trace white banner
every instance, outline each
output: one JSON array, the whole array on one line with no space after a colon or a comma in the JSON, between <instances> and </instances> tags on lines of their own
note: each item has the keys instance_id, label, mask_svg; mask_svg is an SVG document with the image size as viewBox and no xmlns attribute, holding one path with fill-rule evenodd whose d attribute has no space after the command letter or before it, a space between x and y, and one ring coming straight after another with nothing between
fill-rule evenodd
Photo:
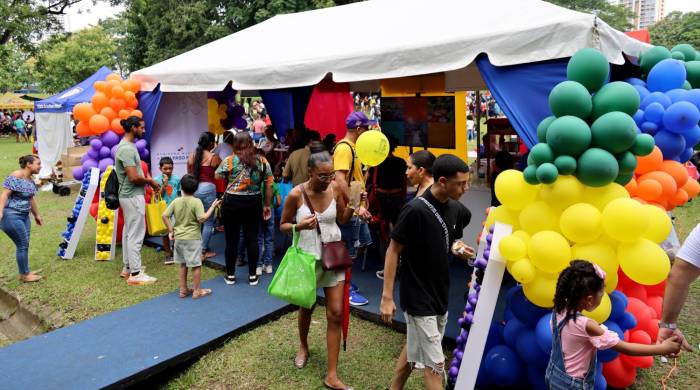
<instances>
[{"instance_id":1,"label":"white banner","mask_svg":"<svg viewBox=\"0 0 700 390\"><path fill-rule=\"evenodd\" d=\"M151 137L150 152L152 174L155 178L160 172L158 164L161 158L167 156L174 160L174 174L182 178L187 172L186 162L188 155L196 149L198 139L201 133L207 130L207 92L189 92L185 93L163 93Z\"/></svg>"}]
</instances>

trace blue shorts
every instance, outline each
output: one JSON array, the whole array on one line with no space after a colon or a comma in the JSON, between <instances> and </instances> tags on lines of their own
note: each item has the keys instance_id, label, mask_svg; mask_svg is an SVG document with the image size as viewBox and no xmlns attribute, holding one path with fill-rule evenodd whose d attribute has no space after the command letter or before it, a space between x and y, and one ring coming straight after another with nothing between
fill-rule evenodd
<instances>
[{"instance_id":1,"label":"blue shorts","mask_svg":"<svg viewBox=\"0 0 700 390\"><path fill-rule=\"evenodd\" d=\"M357 249L360 247L365 247L372 244L372 240L369 228L367 223L356 216L353 216L347 224L339 225L341 232L342 240L345 241L350 257L354 259L357 257Z\"/></svg>"},{"instance_id":2,"label":"blue shorts","mask_svg":"<svg viewBox=\"0 0 700 390\"><path fill-rule=\"evenodd\" d=\"M16 130L19 135L26 135L26 128L17 128L17 130Z\"/></svg>"}]
</instances>

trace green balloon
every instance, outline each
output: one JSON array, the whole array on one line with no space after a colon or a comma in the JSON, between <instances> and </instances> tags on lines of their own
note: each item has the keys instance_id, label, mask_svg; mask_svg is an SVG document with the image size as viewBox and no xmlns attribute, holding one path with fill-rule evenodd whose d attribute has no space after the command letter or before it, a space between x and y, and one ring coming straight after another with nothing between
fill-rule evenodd
<instances>
[{"instance_id":1,"label":"green balloon","mask_svg":"<svg viewBox=\"0 0 700 390\"><path fill-rule=\"evenodd\" d=\"M634 154L629 151L627 151L617 156L617 159L620 173L633 173L637 166L637 160Z\"/></svg>"},{"instance_id":2,"label":"green balloon","mask_svg":"<svg viewBox=\"0 0 700 390\"><path fill-rule=\"evenodd\" d=\"M639 108L640 102L639 94L633 86L625 82L616 81L604 85L593 97L593 109L591 119L594 120L607 113L615 111L620 111L632 116L636 113Z\"/></svg>"},{"instance_id":3,"label":"green balloon","mask_svg":"<svg viewBox=\"0 0 700 390\"><path fill-rule=\"evenodd\" d=\"M692 87L693 88L700 88L700 63L699 59L694 61L685 62L685 66L687 74L687 80Z\"/></svg>"},{"instance_id":4,"label":"green balloon","mask_svg":"<svg viewBox=\"0 0 700 390\"><path fill-rule=\"evenodd\" d=\"M556 118L555 116L548 116L539 123L537 129L537 133L538 141L541 142L546 142L546 137L547 129Z\"/></svg>"},{"instance_id":5,"label":"green balloon","mask_svg":"<svg viewBox=\"0 0 700 390\"><path fill-rule=\"evenodd\" d=\"M682 52L676 51L677 52L672 52L672 58L677 60L684 61L686 60L686 58L684 54Z\"/></svg>"},{"instance_id":6,"label":"green balloon","mask_svg":"<svg viewBox=\"0 0 700 390\"><path fill-rule=\"evenodd\" d=\"M682 88L686 90L691 90L692 88L691 84L686 80L683 85Z\"/></svg>"},{"instance_id":7,"label":"green balloon","mask_svg":"<svg viewBox=\"0 0 700 390\"><path fill-rule=\"evenodd\" d=\"M646 134L638 134L633 145L630 150L634 155L639 156L645 156L650 154L653 150L655 145L655 141L652 135Z\"/></svg>"},{"instance_id":8,"label":"green balloon","mask_svg":"<svg viewBox=\"0 0 700 390\"><path fill-rule=\"evenodd\" d=\"M552 112L556 117L560 117L570 115L585 119L589 117L592 109L592 98L586 87L579 83L574 81L565 81L556 85L551 91L549 97L549 105Z\"/></svg>"},{"instance_id":9,"label":"green balloon","mask_svg":"<svg viewBox=\"0 0 700 390\"><path fill-rule=\"evenodd\" d=\"M671 49L672 56L675 53L679 52L683 54L683 60L690 61L691 61L695 58L696 54L696 52L692 45L688 44L679 44L675 46Z\"/></svg>"},{"instance_id":10,"label":"green balloon","mask_svg":"<svg viewBox=\"0 0 700 390\"><path fill-rule=\"evenodd\" d=\"M619 173L619 169L617 161L613 155L603 149L597 148L590 148L579 157L578 162L576 175L583 184L593 187L602 187L614 181L617 177Z\"/></svg>"},{"instance_id":11,"label":"green balloon","mask_svg":"<svg viewBox=\"0 0 700 390\"><path fill-rule=\"evenodd\" d=\"M591 93L595 92L603 86L608 78L610 66L604 55L596 49L590 48L585 48L576 52L569 61L567 67L567 79L580 83Z\"/></svg>"},{"instance_id":12,"label":"green balloon","mask_svg":"<svg viewBox=\"0 0 700 390\"><path fill-rule=\"evenodd\" d=\"M547 143L557 155L569 155L574 157L578 157L582 153L590 146L591 140L591 132L589 127L586 122L579 118L574 116L564 116L554 120L552 124L548 128L546 136Z\"/></svg>"},{"instance_id":13,"label":"green balloon","mask_svg":"<svg viewBox=\"0 0 700 390\"><path fill-rule=\"evenodd\" d=\"M634 144L637 133L637 127L635 122L632 117L622 112L615 111L603 115L599 118L591 125L592 141L592 146L604 149L614 154L617 154L627 150Z\"/></svg>"},{"instance_id":14,"label":"green balloon","mask_svg":"<svg viewBox=\"0 0 700 390\"><path fill-rule=\"evenodd\" d=\"M554 154L552 150L548 144L544 143L537 143L531 150L528 156L528 163L529 165L531 160L533 164L538 166L545 163L550 163L554 161Z\"/></svg>"},{"instance_id":15,"label":"green balloon","mask_svg":"<svg viewBox=\"0 0 700 390\"><path fill-rule=\"evenodd\" d=\"M558 171L555 165L551 163L546 163L537 167L536 174L538 181L544 184L550 184L555 182L558 176Z\"/></svg>"},{"instance_id":16,"label":"green balloon","mask_svg":"<svg viewBox=\"0 0 700 390\"><path fill-rule=\"evenodd\" d=\"M524 180L528 183L532 185L535 185L540 183L538 179L537 178L536 171L537 173L537 167L533 165L529 165L531 166L526 167L524 171L523 172Z\"/></svg>"},{"instance_id":17,"label":"green balloon","mask_svg":"<svg viewBox=\"0 0 700 390\"><path fill-rule=\"evenodd\" d=\"M634 172L624 173L621 172L614 181L615 182L623 186L630 182L634 175Z\"/></svg>"},{"instance_id":18,"label":"green balloon","mask_svg":"<svg viewBox=\"0 0 700 390\"><path fill-rule=\"evenodd\" d=\"M566 155L561 155L554 160L554 164L557 168L558 172L563 175L570 175L574 173L577 167L577 163L576 159L570 156Z\"/></svg>"},{"instance_id":19,"label":"green balloon","mask_svg":"<svg viewBox=\"0 0 700 390\"><path fill-rule=\"evenodd\" d=\"M651 69L655 65L659 62L665 59L671 58L671 52L666 48L662 46L656 46L643 53L640 59L640 66L643 74L648 74Z\"/></svg>"}]
</instances>

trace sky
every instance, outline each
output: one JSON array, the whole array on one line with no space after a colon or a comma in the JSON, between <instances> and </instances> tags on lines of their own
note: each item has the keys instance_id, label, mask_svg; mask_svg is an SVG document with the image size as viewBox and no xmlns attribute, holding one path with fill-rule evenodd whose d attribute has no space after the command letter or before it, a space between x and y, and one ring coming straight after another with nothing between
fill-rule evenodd
<instances>
[{"instance_id":1,"label":"sky","mask_svg":"<svg viewBox=\"0 0 700 390\"><path fill-rule=\"evenodd\" d=\"M74 6L69 8L66 17L66 26L69 31L73 32L87 27L96 25L100 19L104 19L122 11L125 7L121 6L114 7L105 2L99 2L94 6L91 0L84 0ZM666 0L665 12L667 14L673 11L690 12L700 11L700 0Z\"/></svg>"}]
</instances>

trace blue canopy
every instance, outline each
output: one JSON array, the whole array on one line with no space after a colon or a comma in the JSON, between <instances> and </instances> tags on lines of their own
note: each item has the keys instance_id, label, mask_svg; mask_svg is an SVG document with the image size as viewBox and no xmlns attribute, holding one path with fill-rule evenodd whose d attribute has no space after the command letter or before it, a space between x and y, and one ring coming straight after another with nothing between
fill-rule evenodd
<instances>
[{"instance_id":1,"label":"blue canopy","mask_svg":"<svg viewBox=\"0 0 700 390\"><path fill-rule=\"evenodd\" d=\"M94 82L100 80L105 80L108 75L113 72L108 68L103 66L94 74L80 83L46 99L34 102L35 112L71 112L76 104L90 101L91 97L95 94L95 90L93 86Z\"/></svg>"}]
</instances>

